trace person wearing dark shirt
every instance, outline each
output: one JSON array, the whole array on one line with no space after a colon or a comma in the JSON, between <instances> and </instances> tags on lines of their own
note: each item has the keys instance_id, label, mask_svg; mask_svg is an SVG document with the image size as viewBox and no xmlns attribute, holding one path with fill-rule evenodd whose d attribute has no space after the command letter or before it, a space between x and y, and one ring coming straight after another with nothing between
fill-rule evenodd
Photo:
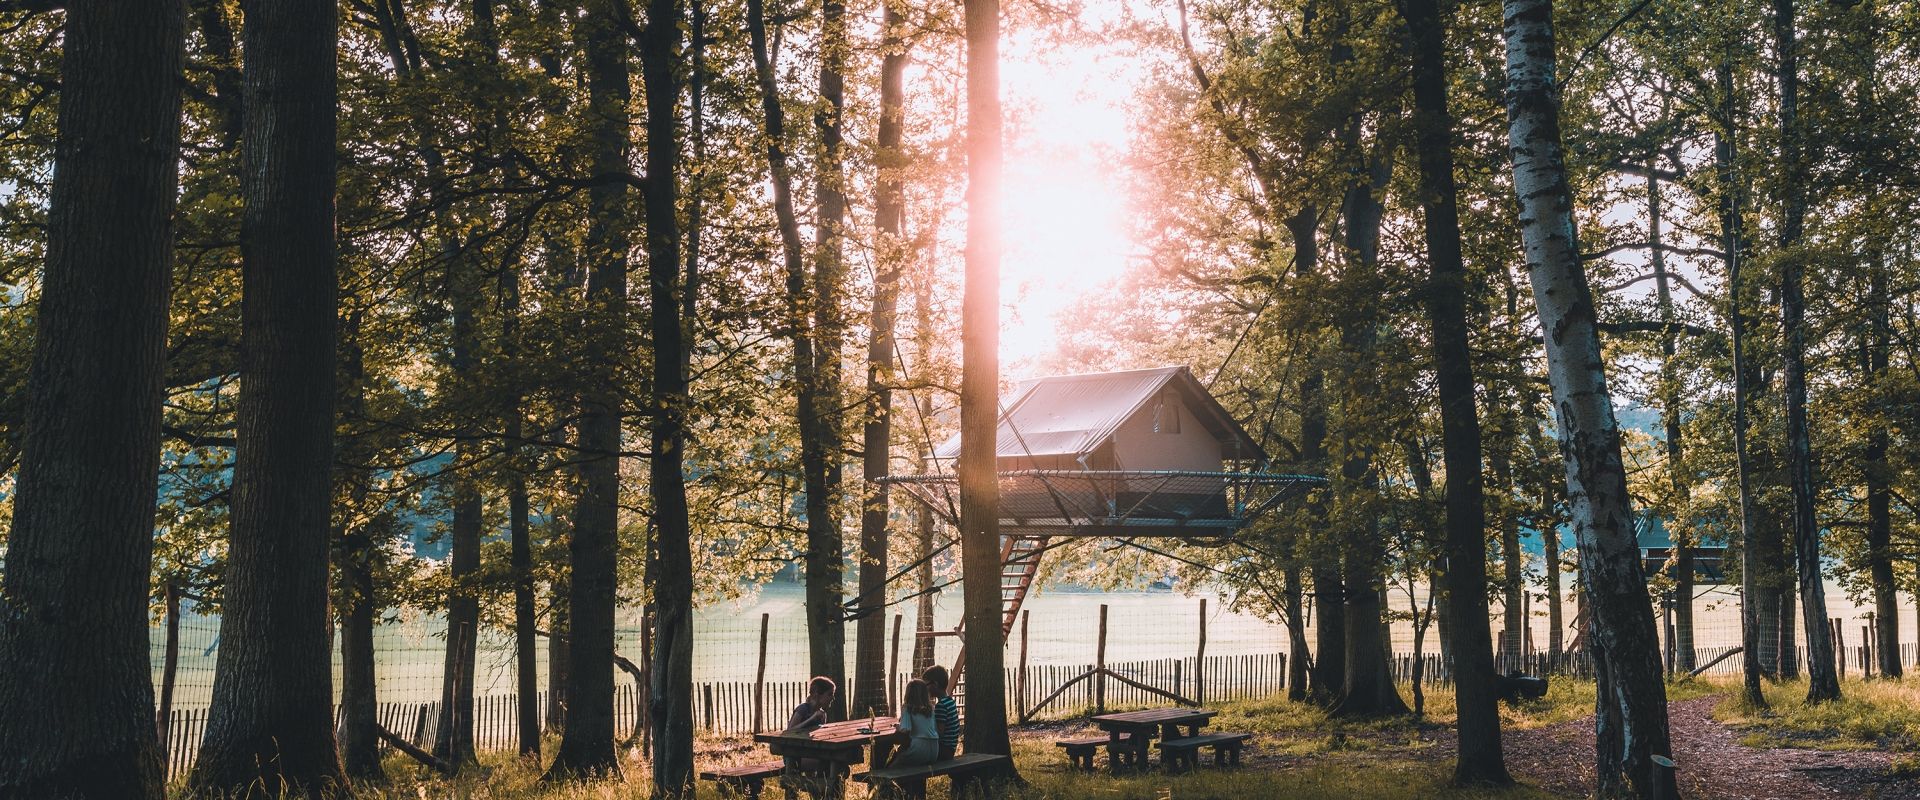
<instances>
[{"instance_id":1,"label":"person wearing dark shirt","mask_svg":"<svg viewBox=\"0 0 1920 800\"><path fill-rule=\"evenodd\" d=\"M794 708L783 731L790 734L810 731L826 722L837 687L831 679L823 676L816 676L809 681L807 700ZM817 775L833 766L819 759L788 756L784 758L789 769ZM810 779L806 784L789 788L804 791L816 798L826 797L832 794L824 785Z\"/></svg>"},{"instance_id":2,"label":"person wearing dark shirt","mask_svg":"<svg viewBox=\"0 0 1920 800\"><path fill-rule=\"evenodd\" d=\"M928 685L935 699L934 715L939 733L939 745L938 760L944 761L953 758L957 750L962 732L962 722L957 704L950 692L950 674L944 666L934 665L924 671L920 679Z\"/></svg>"}]
</instances>

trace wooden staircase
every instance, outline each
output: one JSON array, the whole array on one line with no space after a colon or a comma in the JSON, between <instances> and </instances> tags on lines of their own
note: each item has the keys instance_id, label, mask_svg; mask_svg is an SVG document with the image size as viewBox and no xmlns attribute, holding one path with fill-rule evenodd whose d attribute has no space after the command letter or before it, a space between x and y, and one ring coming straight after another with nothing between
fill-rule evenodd
<instances>
[{"instance_id":1,"label":"wooden staircase","mask_svg":"<svg viewBox=\"0 0 1920 800\"><path fill-rule=\"evenodd\" d=\"M1002 640L1010 634L1018 619L1025 600L1036 579L1041 558L1048 546L1050 537L1043 535L1016 534L1002 536L1000 588L1003 611L1002 622ZM964 640L951 672L953 681L952 696L964 707L966 650ZM935 632L928 635L962 637L964 632L965 614L954 630Z\"/></svg>"}]
</instances>

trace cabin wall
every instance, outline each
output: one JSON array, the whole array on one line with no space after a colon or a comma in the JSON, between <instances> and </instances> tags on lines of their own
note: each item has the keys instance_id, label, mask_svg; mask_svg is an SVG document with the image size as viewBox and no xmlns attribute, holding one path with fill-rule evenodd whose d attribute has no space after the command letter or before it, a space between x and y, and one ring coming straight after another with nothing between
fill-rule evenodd
<instances>
[{"instance_id":1,"label":"cabin wall","mask_svg":"<svg viewBox=\"0 0 1920 800\"><path fill-rule=\"evenodd\" d=\"M1179 420L1179 433L1155 432L1155 403L1149 402L1121 425L1112 437L1114 468L1124 470L1177 470L1211 472L1223 471L1222 443L1194 415L1177 396L1170 393L1161 401L1172 407Z\"/></svg>"}]
</instances>

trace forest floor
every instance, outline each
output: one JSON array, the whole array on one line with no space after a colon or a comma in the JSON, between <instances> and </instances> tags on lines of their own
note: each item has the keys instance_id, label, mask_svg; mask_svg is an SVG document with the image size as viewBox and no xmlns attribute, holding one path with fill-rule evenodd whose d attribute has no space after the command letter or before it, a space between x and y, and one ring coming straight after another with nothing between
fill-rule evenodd
<instances>
[{"instance_id":1,"label":"forest floor","mask_svg":"<svg viewBox=\"0 0 1920 800\"><path fill-rule=\"evenodd\" d=\"M1210 769L1174 776L1153 772L1119 776L1071 771L1052 740L1091 731L1082 717L1025 725L1013 731L1015 757L1026 786L1012 793L1013 800L1230 800L1240 798L1395 800L1410 798L1525 800L1589 796L1593 782L1592 683L1556 680L1545 699L1502 708L1505 758L1517 784L1505 789L1458 789L1448 785L1455 748L1452 693L1440 688L1427 691L1425 715L1370 721L1333 720L1316 706L1277 699L1223 702L1211 729L1254 732L1241 770ZM1844 797L1866 800L1920 800L1920 678L1899 682L1846 682L1842 703L1810 707L1801 700L1806 684L1784 683L1768 687L1769 711L1758 712L1739 703L1736 684L1717 679L1670 685L1670 723L1683 797L1733 800ZM572 786L543 786L531 765L503 756L487 759L482 772L454 781L432 779L404 761L390 762L390 785L359 795L367 800L446 798L469 800L617 800L647 797L646 775L635 764L624 781ZM698 745L701 766L767 757L747 736L703 738ZM703 782L701 798L719 798L713 786ZM936 781L932 800L945 798L944 781ZM855 785L848 796L860 800L865 789ZM766 797L781 796L771 785Z\"/></svg>"}]
</instances>

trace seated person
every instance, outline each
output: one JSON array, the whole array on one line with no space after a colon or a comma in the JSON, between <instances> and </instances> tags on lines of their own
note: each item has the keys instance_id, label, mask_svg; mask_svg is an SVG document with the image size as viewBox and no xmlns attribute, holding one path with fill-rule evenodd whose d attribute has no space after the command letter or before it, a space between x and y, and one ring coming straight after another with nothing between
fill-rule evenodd
<instances>
[{"instance_id":1,"label":"seated person","mask_svg":"<svg viewBox=\"0 0 1920 800\"><path fill-rule=\"evenodd\" d=\"M932 697L927 683L920 679L909 680L904 692L896 735L900 745L889 762L890 766L921 766L934 763L939 757L939 733L935 721ZM926 781L922 779L900 780L899 789L907 798L924 798Z\"/></svg>"},{"instance_id":2,"label":"seated person","mask_svg":"<svg viewBox=\"0 0 1920 800\"><path fill-rule=\"evenodd\" d=\"M794 708L782 733L791 734L808 732L826 722L837 687L831 679L823 676L816 676L809 681L807 700ZM818 775L831 769L832 765L824 760L813 758L786 756L784 760L789 771L812 774L804 784L797 787L817 797L827 796L828 792L819 782Z\"/></svg>"},{"instance_id":3,"label":"seated person","mask_svg":"<svg viewBox=\"0 0 1920 800\"><path fill-rule=\"evenodd\" d=\"M950 692L950 674L944 666L934 665L924 671L920 680L925 682L936 701L934 707L934 714L939 733L938 761L952 759L957 751L962 732L962 722L957 704Z\"/></svg>"},{"instance_id":4,"label":"seated person","mask_svg":"<svg viewBox=\"0 0 1920 800\"><path fill-rule=\"evenodd\" d=\"M827 721L827 714L837 690L833 680L824 676L816 676L810 680L807 700L795 707L784 730L787 734L815 728Z\"/></svg>"}]
</instances>

